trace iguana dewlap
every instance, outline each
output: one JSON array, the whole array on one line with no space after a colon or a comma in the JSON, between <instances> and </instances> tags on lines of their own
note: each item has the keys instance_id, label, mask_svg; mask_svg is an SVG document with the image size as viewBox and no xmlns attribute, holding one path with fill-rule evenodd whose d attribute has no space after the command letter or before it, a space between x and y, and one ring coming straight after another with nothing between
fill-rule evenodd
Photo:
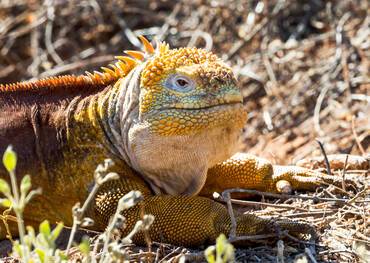
<instances>
[{"instance_id":1,"label":"iguana dewlap","mask_svg":"<svg viewBox=\"0 0 370 263\"><path fill-rule=\"evenodd\" d=\"M129 56L117 57L118 61L102 71L79 76L64 76L0 86L0 152L4 151L10 143L18 155L17 177L21 178L27 173L32 175L33 186L42 188L43 194L35 198L26 209L25 218L26 223L35 225L47 218L52 222L63 221L68 225L72 223L71 208L77 202L84 202L93 181L94 169L106 158L111 158L115 164L112 170L120 174L120 179L106 183L95 197L95 202L87 214L95 220L95 230L103 230L114 211L120 197L132 190L140 190L145 198L141 204L125 212L128 222L127 232L141 216L141 207L156 218L150 230L151 240L193 246L212 241L221 233L229 234L231 223L225 206L210 199L213 192L237 187L277 192L276 183L281 180L287 180L294 189L313 189L324 179L329 181L333 178L298 167L272 166L268 161L245 154L234 155L246 116L237 82L230 68L215 55L202 49L192 48L170 49L167 44L160 44L155 51L146 39L141 38L146 49L146 53L127 51ZM237 219L237 235L246 235L264 233L273 229L271 221L251 215L240 215ZM295 233L301 233L307 226L292 222L282 222L281 226ZM9 178L3 167L0 171L1 178ZM136 235L135 242L144 242L141 235ZM1 237L6 236L2 226ZM12 231L17 231L14 223Z\"/></svg>"}]
</instances>

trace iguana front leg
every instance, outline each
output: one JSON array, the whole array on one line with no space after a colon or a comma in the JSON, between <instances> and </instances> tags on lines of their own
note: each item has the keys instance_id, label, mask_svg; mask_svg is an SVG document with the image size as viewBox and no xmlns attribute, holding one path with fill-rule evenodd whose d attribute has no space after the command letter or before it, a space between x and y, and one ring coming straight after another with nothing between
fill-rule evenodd
<instances>
[{"instance_id":1,"label":"iguana front leg","mask_svg":"<svg viewBox=\"0 0 370 263\"><path fill-rule=\"evenodd\" d=\"M149 190L142 181L132 178L123 178L117 181L112 181L102 186L95 199L94 213L94 217L98 230L103 230L113 213L115 212L118 200L125 194L131 190L136 189L144 193L144 200L138 204L123 213L126 218L126 227L122 230L124 236L130 231L138 220L142 217L143 213L154 215L155 219L149 230L150 239L154 241L168 243L185 246L198 246L202 244L213 243L218 236L222 233L228 235L231 228L231 221L227 210L223 204L214 201L208 198L197 196L171 196L167 195L155 196L149 194ZM276 222L272 220L260 218L250 214L238 215L236 218L237 224L236 235L254 235L272 233L275 231L277 224L283 230L288 230L291 234L296 235L309 232L310 228L308 225L289 221ZM136 244L145 245L144 233L137 233L133 239Z\"/></svg>"},{"instance_id":2,"label":"iguana front leg","mask_svg":"<svg viewBox=\"0 0 370 263\"><path fill-rule=\"evenodd\" d=\"M313 190L319 185L325 183L332 183L336 181L336 177L327 175L308 169L296 166L283 166L273 165L267 160L247 154L242 153L238 153L229 159L209 169L206 182L200 194L203 196L211 196L215 192L221 192L227 189L234 188L239 188L252 189L270 192L288 192L293 189L306 190Z\"/></svg>"}]
</instances>

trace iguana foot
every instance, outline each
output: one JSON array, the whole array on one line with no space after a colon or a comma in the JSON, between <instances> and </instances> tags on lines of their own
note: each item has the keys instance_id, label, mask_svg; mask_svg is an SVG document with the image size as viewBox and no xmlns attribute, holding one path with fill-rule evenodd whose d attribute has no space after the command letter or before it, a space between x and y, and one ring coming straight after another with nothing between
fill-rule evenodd
<instances>
[{"instance_id":1,"label":"iguana foot","mask_svg":"<svg viewBox=\"0 0 370 263\"><path fill-rule=\"evenodd\" d=\"M230 239L237 241L237 245L247 245L251 243L262 242L266 243L266 241L275 241L279 239L293 238L306 239L304 240L311 239L316 237L314 228L310 225L305 223L290 220L269 218L264 218L258 217L252 214L245 214L237 217L236 237Z\"/></svg>"},{"instance_id":2,"label":"iguana foot","mask_svg":"<svg viewBox=\"0 0 370 263\"><path fill-rule=\"evenodd\" d=\"M273 165L265 159L242 153L238 153L229 159L213 167L208 171L206 183L200 194L204 196L212 196L213 192L222 192L227 189L234 188L238 188L253 189L262 191L273 192L289 193L293 190L314 190L319 186L332 184L340 186L343 180L341 177L328 175L314 170L296 166L287 166ZM355 184L354 179L347 176L344 181L348 184Z\"/></svg>"}]
</instances>

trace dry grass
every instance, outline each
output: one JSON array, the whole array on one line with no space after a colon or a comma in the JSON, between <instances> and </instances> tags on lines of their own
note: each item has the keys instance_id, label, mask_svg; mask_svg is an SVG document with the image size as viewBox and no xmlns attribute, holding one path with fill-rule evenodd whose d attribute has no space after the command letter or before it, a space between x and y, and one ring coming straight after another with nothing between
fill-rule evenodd
<instances>
[{"instance_id":1,"label":"dry grass","mask_svg":"<svg viewBox=\"0 0 370 263\"><path fill-rule=\"evenodd\" d=\"M116 0L98 1L51 1L1 0L0 8L0 83L5 83L48 76L72 73L77 74L106 64L125 49L132 49L139 45L134 35L144 34L150 38L154 35L170 43L172 47L187 46L205 47L212 50L230 63L239 79L249 113L249 119L245 127L243 150L266 158L278 164L289 164L301 159L322 154L314 138L319 138L328 153L345 153L365 156L369 153L370 143L370 59L370 21L368 1L315 0L309 1L288 0L262 1L148 1L120 1ZM370 204L365 202L330 202L296 199L283 200L272 198L263 201L279 206L241 207L256 214L299 219L313 224L319 232L316 261L359 262L358 252L362 243L369 247L369 217ZM159 262L165 258L175 262L180 254L191 253L192 261L201 255L195 251L162 244L154 244L151 251L142 252L137 248L131 248L133 261L141 257L149 257ZM258 262L276 262L278 253L275 244L237 250L239 261ZM307 245L287 240L284 244L284 255L287 262L303 252ZM354 198L356 190L347 189L339 195L330 187L307 195L312 196L338 198ZM368 171L346 171L347 175L359 175L365 177ZM359 201L370 197L368 191L355 199ZM357 192L368 186L360 182Z\"/></svg>"}]
</instances>

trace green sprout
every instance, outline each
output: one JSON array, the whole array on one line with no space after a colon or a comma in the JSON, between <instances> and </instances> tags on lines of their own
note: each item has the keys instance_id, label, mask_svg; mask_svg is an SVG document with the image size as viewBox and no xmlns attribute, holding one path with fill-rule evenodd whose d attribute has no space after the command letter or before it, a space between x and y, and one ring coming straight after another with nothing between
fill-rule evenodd
<instances>
[{"instance_id":1,"label":"green sprout","mask_svg":"<svg viewBox=\"0 0 370 263\"><path fill-rule=\"evenodd\" d=\"M221 234L216 240L216 244L217 245L208 247L205 251L205 256L208 263L221 263L234 262L234 248L232 244L230 244L224 234Z\"/></svg>"},{"instance_id":2,"label":"green sprout","mask_svg":"<svg viewBox=\"0 0 370 263\"><path fill-rule=\"evenodd\" d=\"M17 155L13 150L12 146L8 146L3 156L3 164L9 174L11 183L11 188L5 180L0 178L0 192L7 198L0 199L0 204L7 208L11 208L14 212L17 218L17 222L20 241L19 249L19 253L24 261L27 263L30 257L29 251L26 246L25 237L26 236L25 229L23 221L23 215L24 209L27 203L37 194L41 193L40 189L30 191L31 187L31 179L29 175L24 176L21 181L20 188L18 188L15 172L15 170L17 163Z\"/></svg>"}]
</instances>

